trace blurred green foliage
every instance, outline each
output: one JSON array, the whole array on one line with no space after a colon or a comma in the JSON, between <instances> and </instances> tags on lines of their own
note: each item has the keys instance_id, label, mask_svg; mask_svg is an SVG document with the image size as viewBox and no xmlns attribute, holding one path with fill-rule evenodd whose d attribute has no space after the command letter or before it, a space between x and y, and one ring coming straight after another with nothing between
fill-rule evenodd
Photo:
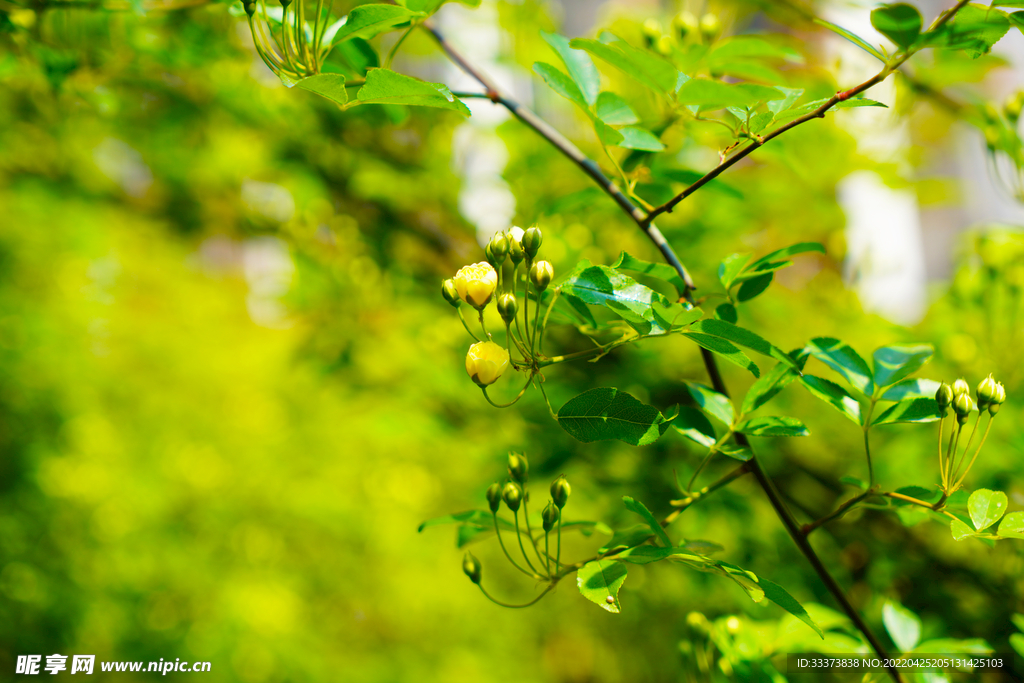
<instances>
[{"instance_id":1,"label":"blurred green foliage","mask_svg":"<svg viewBox=\"0 0 1024 683\"><path fill-rule=\"evenodd\" d=\"M210 660L217 681L687 681L696 636L685 615L698 610L716 622L723 652L745 624L801 642L812 632L774 606L753 605L734 584L671 566L633 566L620 594L622 614L607 614L581 598L569 581L530 610L505 610L484 601L465 577L449 529L415 532L420 521L458 509L483 508L485 486L501 478L508 449L527 452L537 482L566 473L574 485L568 518L599 519L614 527L637 523L620 499L632 495L662 517L675 491L673 471L691 472L701 451L674 436L639 449L617 442L577 443L552 420L538 394L503 412L489 408L462 370L466 334L437 290L439 281L482 256L471 225L459 214L460 179L450 153L459 113L366 106L345 113L312 93L284 89L254 53L246 26L223 3L148 14L40 5L38 11L4 2L0 15L0 671L11 672L18 654L96 654L100 660ZM720 259L736 251L766 252L798 241L822 241L829 253L805 257L743 311L744 322L787 350L818 336L841 337L866 356L879 345L931 341L938 353L921 374L939 380L997 374L1010 397L967 486L1007 491L1011 510L1024 507L1019 336L1024 241L1013 231L980 230L965 238L952 286L936 285L928 316L910 329L865 314L841 275L845 247L835 185L853 170L870 169L894 187L911 187L923 204L957 204L959 191L915 174L942 146L959 116L900 80L895 114L909 122L913 144L901 162L877 162L857 146L855 111L831 115L784 136L659 222L706 295L713 291ZM981 638L1006 653L1014 612L1024 612L1024 544L956 542L941 523L906 525L889 511L858 511L816 533L814 543L855 604L880 633L885 601L895 599L921 616L923 637ZM516 199L516 223L543 225L546 257L563 273L581 257L608 264L622 251L656 261L642 234L564 158L515 120L497 127L510 156L503 175ZM827 622L831 600L751 481L742 480L682 514L673 530L724 545L723 558L773 578ZM758 439L757 447L787 500L805 520L823 516L851 494L837 483L843 475L865 476L859 431L807 393L788 389L777 398L780 413L799 416L813 433L805 439ZM660 408L688 401L682 380L705 381L696 346L675 337L621 349L596 363L554 367L546 386L555 407L588 387L617 386ZM878 429L875 471L885 486L937 484L933 424ZM553 58L536 29L556 27L545 4L497 2L509 66ZM976 81L1004 65L999 58L934 53L914 72L939 87ZM721 132L689 123L672 130L680 164L700 169L714 163ZM509 570L492 542L474 546L492 591L512 600L529 599L533 587ZM783 4L736 2L720 7L735 31L772 20L805 27ZM600 149L573 111L537 82L537 106L596 158ZM810 58L790 76L824 97L840 86ZM405 47L408 63L438 69L439 56L426 38L413 34ZM640 45L642 16L624 8L608 24ZM566 536L564 555L582 558L607 539ZM681 186L652 175L637 187L649 197L668 197ZM552 343L569 352L587 345L576 333L552 329ZM726 366L728 382L738 396L754 378ZM612 74L617 93L637 88ZM733 465L715 461L708 479Z\"/></svg>"}]
</instances>

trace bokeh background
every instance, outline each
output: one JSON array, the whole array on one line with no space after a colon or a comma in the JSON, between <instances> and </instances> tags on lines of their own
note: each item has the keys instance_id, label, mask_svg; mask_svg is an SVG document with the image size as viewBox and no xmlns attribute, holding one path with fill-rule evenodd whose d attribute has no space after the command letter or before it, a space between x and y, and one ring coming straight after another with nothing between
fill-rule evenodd
<instances>
[{"instance_id":1,"label":"bokeh background","mask_svg":"<svg viewBox=\"0 0 1024 683\"><path fill-rule=\"evenodd\" d=\"M633 495L663 515L675 493L672 472L691 473L701 453L672 434L645 449L609 442L581 445L558 427L535 392L508 411L489 408L461 367L468 338L438 288L459 266L483 259L478 240L512 224L542 226L545 256L563 273L581 257L608 264L622 251L656 260L641 234L575 167L484 99L471 102L473 114L367 106L343 113L325 99L282 86L256 56L246 25L227 3L173 9L1 1L0 19L0 679L9 680L17 654L94 654L101 660L211 660L213 681L389 681L691 681L683 660L690 611L774 629L784 612L752 603L734 584L671 566L631 567L618 616L580 598L571 578L531 610L505 610L487 602L462 574L452 526L416 531L423 519L484 506L484 488L502 477L508 449L525 451L540 485L565 472L574 486L567 517L633 525L620 496ZM862 353L896 342L933 342L938 354L920 374L937 380L997 374L1011 396L967 485L1005 490L1012 510L1024 508L1019 311L1024 274L1020 203L1004 188L1013 169L987 155L983 135L959 114L900 80L873 93L891 109L845 111L787 134L660 222L705 294L713 293L717 263L728 254L820 240L829 254L802 257L744 312L744 322L787 350L823 334L846 339ZM1024 611L1024 542L955 542L942 523L909 524L889 511L858 512L816 533L814 543L858 607L880 632L881 605L893 598L922 616L925 637L982 638L1007 653L1011 614ZM644 18L667 20L685 6L677 3L487 1L477 10L445 5L437 21L453 41L595 157L600 150L575 113L528 71L533 61L554 59L536 29L588 36L607 26L636 41ZM722 558L766 575L804 602L835 607L752 482L743 480L681 516L673 530L724 545ZM792 389L780 395L776 412L803 418L813 436L758 444L767 466L801 519L820 517L844 497L841 475L866 476L858 430L807 395ZM827 94L871 75L871 59L806 21L809 10L870 35L869 4L721 1L684 7L719 14L728 32L785 32L807 57L788 72L794 83ZM656 340L613 353L596 365L558 366L546 383L555 406L587 387L618 386L663 409L686 399L680 380L705 381L695 348L680 340ZM911 67L916 77L968 103L1000 102L1021 83L1024 39L1014 28L990 56L921 56ZM878 430L875 465L884 486L935 485L934 424ZM425 36L412 35L395 64L402 70L470 90ZM515 602L537 591L508 570L492 539L473 546L492 592ZM674 162L700 170L716 163L715 138L694 126L677 134ZM567 540L566 555L583 558L606 539ZM569 351L585 343L568 330L554 330L551 339ZM751 378L725 367L729 384L741 391ZM640 190L655 198L673 189L653 180ZM941 3L921 2L928 17Z\"/></svg>"}]
</instances>

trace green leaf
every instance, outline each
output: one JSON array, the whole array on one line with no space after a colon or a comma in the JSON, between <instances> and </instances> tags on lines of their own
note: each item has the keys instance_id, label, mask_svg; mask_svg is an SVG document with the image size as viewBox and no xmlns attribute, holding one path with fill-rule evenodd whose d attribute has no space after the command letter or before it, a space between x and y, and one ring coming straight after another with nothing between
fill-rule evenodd
<instances>
[{"instance_id":1,"label":"green leaf","mask_svg":"<svg viewBox=\"0 0 1024 683\"><path fill-rule=\"evenodd\" d=\"M869 397L875 389L872 380L872 374L867 364L851 346L837 339L820 337L812 339L806 348L807 352L827 365L844 377L852 386Z\"/></svg>"},{"instance_id":2,"label":"green leaf","mask_svg":"<svg viewBox=\"0 0 1024 683\"><path fill-rule=\"evenodd\" d=\"M1010 20L1005 12L973 4L968 4L960 9L954 18L939 29L924 34L923 39L926 45L933 47L943 47L951 49L962 49L974 59L989 52L993 46L1006 34L1010 27Z\"/></svg>"},{"instance_id":3,"label":"green leaf","mask_svg":"<svg viewBox=\"0 0 1024 683\"><path fill-rule=\"evenodd\" d=\"M872 426L896 423L923 423L936 421L941 419L937 403L934 398L918 398L914 399L905 399L896 403L875 418L872 422Z\"/></svg>"},{"instance_id":4,"label":"green leaf","mask_svg":"<svg viewBox=\"0 0 1024 683\"><path fill-rule=\"evenodd\" d=\"M752 451L746 447L739 447L724 445L719 448L719 452L731 458L744 462L749 461L753 456Z\"/></svg>"},{"instance_id":5,"label":"green leaf","mask_svg":"<svg viewBox=\"0 0 1024 683\"><path fill-rule=\"evenodd\" d=\"M686 332L682 334L700 346L709 350L721 356L725 359L749 371L756 377L760 377L760 371L757 365L752 361L735 345L719 337L698 333Z\"/></svg>"},{"instance_id":6,"label":"green leaf","mask_svg":"<svg viewBox=\"0 0 1024 683\"><path fill-rule=\"evenodd\" d=\"M593 105L599 101L598 93L600 84L599 74L591 58L583 51L571 47L568 39L558 34L541 31L540 34L559 56L566 67L572 79L588 105Z\"/></svg>"},{"instance_id":7,"label":"green leaf","mask_svg":"<svg viewBox=\"0 0 1024 683\"><path fill-rule=\"evenodd\" d=\"M933 380L923 379L908 379L900 382L887 389L883 394L880 400L893 401L899 401L908 398L930 398L935 396L940 384L940 383Z\"/></svg>"},{"instance_id":8,"label":"green leaf","mask_svg":"<svg viewBox=\"0 0 1024 683\"><path fill-rule=\"evenodd\" d=\"M673 544L669 538L661 525L649 510L643 503L628 496L624 496L623 500L627 509L641 516L658 538L666 547L671 548Z\"/></svg>"},{"instance_id":9,"label":"green leaf","mask_svg":"<svg viewBox=\"0 0 1024 683\"><path fill-rule=\"evenodd\" d=\"M440 108L454 110L469 116L469 110L461 101L454 97L446 85L426 82L385 69L378 68L368 71L365 85L358 91L357 98L361 103L392 104L400 104Z\"/></svg>"},{"instance_id":10,"label":"green leaf","mask_svg":"<svg viewBox=\"0 0 1024 683\"><path fill-rule=\"evenodd\" d=\"M635 48L617 37L609 45L598 40L577 38L570 41L570 47L582 50L620 70L638 82L660 93L668 93L675 90L678 76L678 72L672 64L650 53Z\"/></svg>"},{"instance_id":11,"label":"green leaf","mask_svg":"<svg viewBox=\"0 0 1024 683\"><path fill-rule=\"evenodd\" d=\"M840 386L826 379L806 374L799 379L802 385L814 396L826 402L846 417L858 425L862 423L861 407L858 401Z\"/></svg>"},{"instance_id":12,"label":"green leaf","mask_svg":"<svg viewBox=\"0 0 1024 683\"><path fill-rule=\"evenodd\" d=\"M335 65L350 72L355 77L365 77L369 69L379 67L379 58L375 50L367 41L360 38L351 38L333 47L326 60L328 64ZM325 34L324 38L325 44L330 45L330 38Z\"/></svg>"},{"instance_id":13,"label":"green leaf","mask_svg":"<svg viewBox=\"0 0 1024 683\"><path fill-rule=\"evenodd\" d=\"M687 382L686 387L690 394L702 410L719 420L727 426L731 426L734 418L734 408L729 398L707 387L697 383Z\"/></svg>"},{"instance_id":14,"label":"green leaf","mask_svg":"<svg viewBox=\"0 0 1024 683\"><path fill-rule=\"evenodd\" d=\"M962 521L958 519L951 520L951 532L954 539L958 541L961 541L968 537L973 536L975 532Z\"/></svg>"},{"instance_id":15,"label":"green leaf","mask_svg":"<svg viewBox=\"0 0 1024 683\"><path fill-rule=\"evenodd\" d=\"M596 113L599 119L609 126L634 124L640 122L639 118L626 101L617 94L605 91L598 94L596 105Z\"/></svg>"},{"instance_id":16,"label":"green leaf","mask_svg":"<svg viewBox=\"0 0 1024 683\"><path fill-rule=\"evenodd\" d=\"M616 144L620 147L630 149L657 152L664 150L665 146L658 137L645 129L633 126L628 126L618 130L624 140Z\"/></svg>"},{"instance_id":17,"label":"green leaf","mask_svg":"<svg viewBox=\"0 0 1024 683\"><path fill-rule=\"evenodd\" d=\"M716 319L734 324L738 322L738 314L735 306L729 303L723 303L716 307L714 315Z\"/></svg>"},{"instance_id":18,"label":"green leaf","mask_svg":"<svg viewBox=\"0 0 1024 683\"><path fill-rule=\"evenodd\" d=\"M785 94L784 100L775 100L767 103L767 107L769 111L776 115L792 107L804 92L804 89L793 89L777 86L777 89Z\"/></svg>"},{"instance_id":19,"label":"green leaf","mask_svg":"<svg viewBox=\"0 0 1024 683\"><path fill-rule=\"evenodd\" d=\"M714 429L707 417L697 409L687 406L680 406L678 415L672 422L672 426L683 436L706 448L710 448L717 440Z\"/></svg>"},{"instance_id":20,"label":"green leaf","mask_svg":"<svg viewBox=\"0 0 1024 683\"><path fill-rule=\"evenodd\" d=\"M563 295L576 298L586 304L606 307L623 319L640 334L649 335L665 334L692 321L695 309L688 309L680 304L671 302L660 294L616 270L605 266L588 266L573 272L559 287Z\"/></svg>"},{"instance_id":21,"label":"green leaf","mask_svg":"<svg viewBox=\"0 0 1024 683\"><path fill-rule=\"evenodd\" d=\"M577 584L580 592L584 597L612 613L620 613L621 607L618 598L618 592L627 576L627 568L623 563L606 559L590 561L577 571Z\"/></svg>"},{"instance_id":22,"label":"green leaf","mask_svg":"<svg viewBox=\"0 0 1024 683\"><path fill-rule=\"evenodd\" d=\"M605 146L615 146L622 142L623 138L622 134L616 129L599 120L592 120L599 140Z\"/></svg>"},{"instance_id":23,"label":"green leaf","mask_svg":"<svg viewBox=\"0 0 1024 683\"><path fill-rule=\"evenodd\" d=\"M1012 25L1017 27L1024 34L1024 11L1020 11L1009 14L1008 18Z\"/></svg>"},{"instance_id":24,"label":"green leaf","mask_svg":"<svg viewBox=\"0 0 1024 683\"><path fill-rule=\"evenodd\" d=\"M1014 633L1009 636L1009 643L1016 651L1020 657L1024 658L1024 634L1018 633Z\"/></svg>"},{"instance_id":25,"label":"green leaf","mask_svg":"<svg viewBox=\"0 0 1024 683\"><path fill-rule=\"evenodd\" d=\"M302 79L295 83L296 87L310 91L338 104L342 105L349 101L345 87L345 78L342 74L324 73Z\"/></svg>"},{"instance_id":26,"label":"green leaf","mask_svg":"<svg viewBox=\"0 0 1024 683\"><path fill-rule=\"evenodd\" d=\"M654 536L647 525L636 525L630 528L615 531L612 538L603 546L597 552L604 553L617 548L638 546Z\"/></svg>"},{"instance_id":27,"label":"green leaf","mask_svg":"<svg viewBox=\"0 0 1024 683\"><path fill-rule=\"evenodd\" d=\"M916 372L921 366L929 360L934 352L934 348L929 344L919 344L915 345L895 345L879 348L873 353L874 371L873 380L878 387L885 387L893 384Z\"/></svg>"},{"instance_id":28,"label":"green leaf","mask_svg":"<svg viewBox=\"0 0 1024 683\"><path fill-rule=\"evenodd\" d=\"M749 270L756 271L766 264L775 262L789 258L793 256L805 253L814 252L825 254L826 250L822 244L815 242L801 242L772 252L760 258L749 266Z\"/></svg>"},{"instance_id":29,"label":"green leaf","mask_svg":"<svg viewBox=\"0 0 1024 683\"><path fill-rule=\"evenodd\" d=\"M922 28L922 18L920 13L915 7L902 3L879 7L871 12L871 23L877 30L891 40L900 48L906 48L910 46L917 40Z\"/></svg>"},{"instance_id":30,"label":"green leaf","mask_svg":"<svg viewBox=\"0 0 1024 683\"><path fill-rule=\"evenodd\" d=\"M744 414L752 412L766 403L777 394L797 377L796 373L786 364L780 362L770 371L754 383L747 392L742 405L742 410Z\"/></svg>"},{"instance_id":31,"label":"green leaf","mask_svg":"<svg viewBox=\"0 0 1024 683\"><path fill-rule=\"evenodd\" d=\"M414 18L426 16L425 12L415 11L398 5L384 4L368 4L355 7L349 14L345 23L339 28L334 37L334 42L339 42L356 37L368 39L391 29L397 25L407 22Z\"/></svg>"},{"instance_id":32,"label":"green leaf","mask_svg":"<svg viewBox=\"0 0 1024 683\"><path fill-rule=\"evenodd\" d=\"M584 392L569 400L559 409L557 417L559 425L577 440L586 443L600 440L617 439L635 446L647 445L656 442L669 426L669 421L656 409L641 402L629 394L614 388L595 388Z\"/></svg>"},{"instance_id":33,"label":"green leaf","mask_svg":"<svg viewBox=\"0 0 1024 683\"><path fill-rule=\"evenodd\" d=\"M743 282L737 294L738 301L743 302L749 301L762 293L770 285L773 280L774 274L770 272Z\"/></svg>"},{"instance_id":34,"label":"green leaf","mask_svg":"<svg viewBox=\"0 0 1024 683\"><path fill-rule=\"evenodd\" d=\"M904 653L912 651L920 641L921 629L920 619L914 614L896 602L889 600L884 605L882 611L883 622L889 635L900 651Z\"/></svg>"},{"instance_id":35,"label":"green leaf","mask_svg":"<svg viewBox=\"0 0 1024 683\"><path fill-rule=\"evenodd\" d=\"M732 106L752 108L763 102L775 100L784 100L786 95L775 88L752 84L732 84L720 81L698 78L692 78L681 86L677 94L677 99L680 104L698 106L704 108L722 108Z\"/></svg>"},{"instance_id":36,"label":"green leaf","mask_svg":"<svg viewBox=\"0 0 1024 683\"><path fill-rule=\"evenodd\" d=\"M868 483L861 479L856 477L847 475L840 478L840 482L844 484L858 488L866 491L869 487Z\"/></svg>"},{"instance_id":37,"label":"green leaf","mask_svg":"<svg viewBox=\"0 0 1024 683\"><path fill-rule=\"evenodd\" d=\"M796 63L803 63L803 56L796 50L784 45L777 44L756 36L743 35L730 37L716 43L713 49L705 58L706 63L712 68L721 62L737 58L749 58L772 59Z\"/></svg>"},{"instance_id":38,"label":"green leaf","mask_svg":"<svg viewBox=\"0 0 1024 683\"><path fill-rule=\"evenodd\" d=\"M868 98L858 96L837 102L833 107L833 109L843 109L863 107L873 107L888 108L888 105Z\"/></svg>"},{"instance_id":39,"label":"green leaf","mask_svg":"<svg viewBox=\"0 0 1024 683\"><path fill-rule=\"evenodd\" d=\"M797 365L789 355L752 331L721 320L705 319L694 323L690 328L696 331L725 339L750 349L760 354L774 358L798 370Z\"/></svg>"},{"instance_id":40,"label":"green leaf","mask_svg":"<svg viewBox=\"0 0 1024 683\"><path fill-rule=\"evenodd\" d=\"M736 278L743 270L752 256L749 254L733 254L723 259L719 266L718 273L720 281L726 290L730 290Z\"/></svg>"},{"instance_id":41,"label":"green leaf","mask_svg":"<svg viewBox=\"0 0 1024 683\"><path fill-rule=\"evenodd\" d=\"M448 0L397 0L398 4L413 10L431 13L435 12L439 7ZM479 7L481 0L458 0L459 3L470 7Z\"/></svg>"},{"instance_id":42,"label":"green leaf","mask_svg":"<svg viewBox=\"0 0 1024 683\"><path fill-rule=\"evenodd\" d=\"M554 66L543 62L534 62L533 67L534 72L541 76L548 86L558 94L573 102L585 110L589 109L588 105L577 85L572 79Z\"/></svg>"},{"instance_id":43,"label":"green leaf","mask_svg":"<svg viewBox=\"0 0 1024 683\"><path fill-rule=\"evenodd\" d=\"M830 30L845 38L864 50L884 63L887 61L885 57L879 50L868 43L862 38L856 35L851 32L823 19L815 18L813 22Z\"/></svg>"},{"instance_id":44,"label":"green leaf","mask_svg":"<svg viewBox=\"0 0 1024 683\"><path fill-rule=\"evenodd\" d=\"M1024 539L1024 511L1018 511L1016 512L1008 513L1003 519L998 529L998 535L1009 538L1017 538ZM1021 626L1022 630L1024 630L1024 626Z\"/></svg>"},{"instance_id":45,"label":"green leaf","mask_svg":"<svg viewBox=\"0 0 1024 683\"><path fill-rule=\"evenodd\" d=\"M821 629L814 621L803 606L784 589L780 586L762 577L758 577L758 584L764 592L765 597L791 614L810 627L824 639L824 635Z\"/></svg>"},{"instance_id":46,"label":"green leaf","mask_svg":"<svg viewBox=\"0 0 1024 683\"><path fill-rule=\"evenodd\" d=\"M623 250L615 263L610 267L619 270L626 270L638 272L664 281L674 286L681 298L687 289L685 283L673 267L663 263L653 263L634 257Z\"/></svg>"},{"instance_id":47,"label":"green leaf","mask_svg":"<svg viewBox=\"0 0 1024 683\"><path fill-rule=\"evenodd\" d=\"M751 436L776 437L791 437L806 436L810 434L809 430L800 420L791 417L775 416L763 416L748 419L742 422L736 427L736 431Z\"/></svg>"},{"instance_id":48,"label":"green leaf","mask_svg":"<svg viewBox=\"0 0 1024 683\"><path fill-rule=\"evenodd\" d=\"M1006 511L1008 503L1007 495L1000 491L993 491L986 489L979 489L972 493L968 501L968 509L971 520L976 530L980 532L991 526L1001 519Z\"/></svg>"}]
</instances>

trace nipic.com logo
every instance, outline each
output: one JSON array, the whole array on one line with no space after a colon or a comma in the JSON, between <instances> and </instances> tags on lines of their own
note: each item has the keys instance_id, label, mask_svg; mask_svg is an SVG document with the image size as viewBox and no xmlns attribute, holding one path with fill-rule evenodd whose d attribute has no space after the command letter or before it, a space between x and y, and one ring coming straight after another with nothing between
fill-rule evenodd
<instances>
[{"instance_id":1,"label":"nipic.com logo","mask_svg":"<svg viewBox=\"0 0 1024 683\"><path fill-rule=\"evenodd\" d=\"M46 656L40 655L17 655L15 674L30 675L48 674L55 675L62 672L73 674L93 674L97 669L95 655L70 655L55 654ZM99 661L98 672L149 672L164 675L171 672L210 672L212 667L211 662L192 661L182 661L179 657L173 661L162 658L158 661Z\"/></svg>"}]
</instances>

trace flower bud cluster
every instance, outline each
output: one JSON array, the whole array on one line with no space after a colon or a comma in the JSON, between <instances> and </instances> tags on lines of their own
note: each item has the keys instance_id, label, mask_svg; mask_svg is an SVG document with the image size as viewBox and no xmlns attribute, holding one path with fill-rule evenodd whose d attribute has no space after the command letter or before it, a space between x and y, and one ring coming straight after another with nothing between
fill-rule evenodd
<instances>
[{"instance_id":1,"label":"flower bud cluster","mask_svg":"<svg viewBox=\"0 0 1024 683\"><path fill-rule=\"evenodd\" d=\"M466 357L466 370L471 379L484 389L499 379L510 364L520 367L531 367L536 359L534 346L540 314L541 296L555 277L552 264L536 258L543 242L543 234L537 226L526 229L513 227L508 231L495 234L484 248L486 260L459 268L455 276L442 282L442 297L457 310L464 302L476 310L482 329L484 324L484 310L492 302L505 325L510 348L505 348L490 340L490 336L484 328L484 340L471 345ZM525 286L523 306L517 297L520 264L525 264ZM509 352L513 342L523 357L523 362L512 362ZM534 330L532 336L529 306L532 299L538 306L532 313ZM511 264L511 274L503 272L506 261ZM517 319L522 311L524 320Z\"/></svg>"}]
</instances>

